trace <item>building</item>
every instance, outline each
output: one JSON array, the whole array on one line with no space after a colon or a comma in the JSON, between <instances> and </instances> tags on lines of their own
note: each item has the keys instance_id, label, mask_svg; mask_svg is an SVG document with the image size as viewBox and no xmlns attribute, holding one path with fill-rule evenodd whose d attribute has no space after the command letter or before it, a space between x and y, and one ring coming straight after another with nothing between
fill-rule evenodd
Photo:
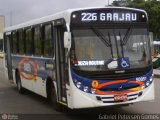
<instances>
[{"instance_id":1,"label":"building","mask_svg":"<svg viewBox=\"0 0 160 120\"><path fill-rule=\"evenodd\" d=\"M4 39L3 38L3 34L4 24L4 16L0 16L0 40Z\"/></svg>"},{"instance_id":2,"label":"building","mask_svg":"<svg viewBox=\"0 0 160 120\"><path fill-rule=\"evenodd\" d=\"M4 16L0 16L0 51L4 50L3 49L3 32L5 25L5 17Z\"/></svg>"}]
</instances>

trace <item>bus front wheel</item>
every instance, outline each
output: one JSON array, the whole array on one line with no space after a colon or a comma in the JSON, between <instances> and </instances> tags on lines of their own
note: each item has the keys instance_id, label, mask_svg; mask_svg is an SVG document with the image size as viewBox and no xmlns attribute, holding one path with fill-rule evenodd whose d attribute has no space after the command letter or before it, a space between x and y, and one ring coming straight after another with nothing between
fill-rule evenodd
<instances>
[{"instance_id":1,"label":"bus front wheel","mask_svg":"<svg viewBox=\"0 0 160 120\"><path fill-rule=\"evenodd\" d=\"M16 76L17 86L19 93L23 94L24 92L24 87L23 89L20 76L17 72Z\"/></svg>"},{"instance_id":2,"label":"bus front wheel","mask_svg":"<svg viewBox=\"0 0 160 120\"><path fill-rule=\"evenodd\" d=\"M59 112L62 112L62 107L57 101L57 96L55 88L52 82L50 89L50 97L51 103L54 109Z\"/></svg>"}]
</instances>

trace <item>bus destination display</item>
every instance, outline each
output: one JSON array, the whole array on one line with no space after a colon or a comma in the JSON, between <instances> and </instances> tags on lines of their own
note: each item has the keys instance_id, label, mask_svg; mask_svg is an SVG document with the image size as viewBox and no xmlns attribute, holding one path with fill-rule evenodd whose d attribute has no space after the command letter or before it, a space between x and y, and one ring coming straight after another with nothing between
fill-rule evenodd
<instances>
[{"instance_id":1,"label":"bus destination display","mask_svg":"<svg viewBox=\"0 0 160 120\"><path fill-rule=\"evenodd\" d=\"M103 21L137 21L137 13L98 13L100 14L96 13L82 12L81 15L81 20L82 22L89 21L98 21L96 20Z\"/></svg>"},{"instance_id":2,"label":"bus destination display","mask_svg":"<svg viewBox=\"0 0 160 120\"><path fill-rule=\"evenodd\" d=\"M96 10L89 10L77 11L73 13L72 14L72 21L70 21L74 24L75 23L89 23L89 22L93 23L97 23L112 22L146 22L147 20L146 14L142 12L139 12L131 10L126 11L119 9L121 10L116 9L111 11L112 10L102 10L98 9Z\"/></svg>"}]
</instances>

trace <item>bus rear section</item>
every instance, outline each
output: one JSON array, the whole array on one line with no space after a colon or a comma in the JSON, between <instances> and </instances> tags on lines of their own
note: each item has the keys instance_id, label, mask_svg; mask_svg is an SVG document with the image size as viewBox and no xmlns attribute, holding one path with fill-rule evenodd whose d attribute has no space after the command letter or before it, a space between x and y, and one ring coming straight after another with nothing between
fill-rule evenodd
<instances>
[{"instance_id":1,"label":"bus rear section","mask_svg":"<svg viewBox=\"0 0 160 120\"><path fill-rule=\"evenodd\" d=\"M106 8L102 9L89 9L85 10L75 11L71 14L71 27L72 41L70 51L70 68L71 98L72 98L71 103L67 104L72 108L84 108L105 106L118 105L129 104L142 101L148 101L154 99L154 86L152 65L150 45L148 33L148 24L147 22L148 18L146 12L142 10L133 9L125 8Z\"/></svg>"}]
</instances>

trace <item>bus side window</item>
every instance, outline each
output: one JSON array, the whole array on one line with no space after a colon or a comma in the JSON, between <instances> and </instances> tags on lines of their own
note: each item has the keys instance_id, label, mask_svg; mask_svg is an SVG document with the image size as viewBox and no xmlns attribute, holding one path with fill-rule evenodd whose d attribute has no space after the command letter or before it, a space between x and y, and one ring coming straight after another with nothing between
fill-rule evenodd
<instances>
[{"instance_id":1,"label":"bus side window","mask_svg":"<svg viewBox=\"0 0 160 120\"><path fill-rule=\"evenodd\" d=\"M53 46L53 28L51 24L47 24L49 25L46 25L43 27L44 31L43 29L44 33L43 41L44 45L44 56L51 57L49 56L53 56L54 51Z\"/></svg>"},{"instance_id":2,"label":"bus side window","mask_svg":"<svg viewBox=\"0 0 160 120\"><path fill-rule=\"evenodd\" d=\"M18 45L17 32L12 32L12 40L11 44L12 48L12 53L14 54L18 53Z\"/></svg>"},{"instance_id":3,"label":"bus side window","mask_svg":"<svg viewBox=\"0 0 160 120\"><path fill-rule=\"evenodd\" d=\"M35 55L39 56L42 55L42 42L41 31L41 27L39 26L37 27L35 27L34 30L34 36L33 34L34 40L34 49Z\"/></svg>"},{"instance_id":4,"label":"bus side window","mask_svg":"<svg viewBox=\"0 0 160 120\"><path fill-rule=\"evenodd\" d=\"M19 54L24 54L25 52L24 53L25 49L24 44L25 46L24 42L25 43L23 35L23 30L19 30L18 32L18 36L19 48Z\"/></svg>"},{"instance_id":5,"label":"bus side window","mask_svg":"<svg viewBox=\"0 0 160 120\"><path fill-rule=\"evenodd\" d=\"M26 43L25 46L26 50L26 54L31 55L33 54L33 47L32 34L32 29L30 28L28 29L26 29L25 32L25 39Z\"/></svg>"}]
</instances>

